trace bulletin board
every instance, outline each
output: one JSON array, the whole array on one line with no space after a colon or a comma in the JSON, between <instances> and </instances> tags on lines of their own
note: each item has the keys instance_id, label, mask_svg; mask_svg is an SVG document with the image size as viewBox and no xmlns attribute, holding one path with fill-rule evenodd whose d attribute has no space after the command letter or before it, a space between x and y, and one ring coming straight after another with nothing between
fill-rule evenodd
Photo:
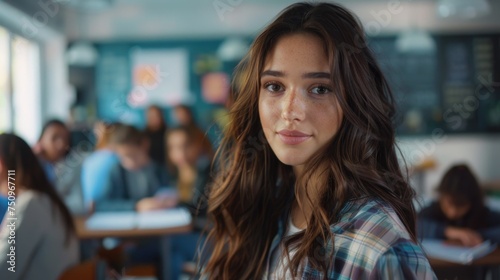
<instances>
[{"instance_id":1,"label":"bulletin board","mask_svg":"<svg viewBox=\"0 0 500 280\"><path fill-rule=\"evenodd\" d=\"M132 107L139 108L143 108L153 104L163 107L173 106L182 103L190 103L192 98L189 89L189 78L188 51L185 49L149 49L133 48L130 53L132 83L130 91L127 98L127 103Z\"/></svg>"}]
</instances>

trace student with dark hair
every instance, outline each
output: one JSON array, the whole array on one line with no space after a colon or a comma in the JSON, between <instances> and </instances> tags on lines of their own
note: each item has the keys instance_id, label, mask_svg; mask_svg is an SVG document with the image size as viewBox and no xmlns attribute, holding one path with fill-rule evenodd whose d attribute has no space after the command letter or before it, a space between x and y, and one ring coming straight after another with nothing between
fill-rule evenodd
<instances>
[{"instance_id":1,"label":"student with dark hair","mask_svg":"<svg viewBox=\"0 0 500 280\"><path fill-rule=\"evenodd\" d=\"M365 36L361 25L351 12L338 5L330 3L296 3L287 8L255 39L243 64L237 70L241 84L235 87L239 91L230 111L231 120L219 150L220 170L210 193L208 212L215 224L209 235L213 250L207 263L203 265L202 276L212 279L436 279L425 255L417 244L415 211L413 205L414 192L401 171L397 156L393 123L395 107L390 88L370 49L366 45Z\"/></svg>"},{"instance_id":2,"label":"student with dark hair","mask_svg":"<svg viewBox=\"0 0 500 280\"><path fill-rule=\"evenodd\" d=\"M165 145L164 146L165 139L165 133L167 129L167 126L163 116L163 112L160 106L153 105L147 108L146 115L146 126L145 133L148 138L150 143L149 156L155 161L159 164L165 165L166 160Z\"/></svg>"},{"instance_id":3,"label":"student with dark hair","mask_svg":"<svg viewBox=\"0 0 500 280\"><path fill-rule=\"evenodd\" d=\"M39 162L26 142L14 134L0 134L0 192L4 195L15 197L10 206L15 210L3 219L0 231L0 279L13 279L36 280L41 279L56 280L63 271L78 262L79 251L72 218L68 210L47 178ZM11 247L15 247L15 272L9 271ZM11 242L12 223L15 223L15 241ZM13 170L16 175L9 175L9 170ZM8 218L17 218L12 221ZM7 178L12 176L13 180Z\"/></svg>"},{"instance_id":4,"label":"student with dark hair","mask_svg":"<svg viewBox=\"0 0 500 280\"><path fill-rule=\"evenodd\" d=\"M101 196L95 200L95 211L115 211L128 210L147 211L171 207L178 202L164 199L160 199L153 197L161 186L166 186L168 182L168 177L166 172L163 167L152 161L149 155L149 141L143 132L130 125L118 125L112 132L109 139L109 144L114 146L114 150L118 156L119 162L112 167Z\"/></svg>"},{"instance_id":5,"label":"student with dark hair","mask_svg":"<svg viewBox=\"0 0 500 280\"><path fill-rule=\"evenodd\" d=\"M38 141L34 146L33 150L38 157L51 183L55 184L57 175L56 174L56 169L55 165L64 159L64 158L68 152L70 144L70 134L68 129L62 121L55 119L53 119L46 122L43 127Z\"/></svg>"},{"instance_id":6,"label":"student with dark hair","mask_svg":"<svg viewBox=\"0 0 500 280\"><path fill-rule=\"evenodd\" d=\"M463 164L453 166L446 172L437 189L439 195L438 200L422 210L418 216L418 227L419 237L424 238L429 238L448 239L457 241L466 246L474 246L479 244L485 240L490 240L500 244L500 213L492 211L486 207L484 203L483 194L477 179L467 165Z\"/></svg>"}]
</instances>

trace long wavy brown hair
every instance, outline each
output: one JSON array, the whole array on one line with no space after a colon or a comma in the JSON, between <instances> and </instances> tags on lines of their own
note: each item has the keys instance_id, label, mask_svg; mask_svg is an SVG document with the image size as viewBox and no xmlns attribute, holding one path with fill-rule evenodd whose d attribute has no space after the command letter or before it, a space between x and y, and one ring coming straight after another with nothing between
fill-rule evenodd
<instances>
[{"instance_id":1,"label":"long wavy brown hair","mask_svg":"<svg viewBox=\"0 0 500 280\"><path fill-rule=\"evenodd\" d=\"M296 278L302 260L307 259L311 265L326 273L333 259L333 252L322 252L326 244L335 240L329 227L340 219L340 211L348 200L366 197L379 199L389 204L395 210L411 237L415 240L415 213L412 202L415 193L408 184L398 162L394 128L395 106L391 91L371 51L366 45L366 40L361 25L351 12L338 5L330 3L297 3L288 7L256 38L242 64L237 67L234 80L241 84L232 86L237 90L234 103L230 110L231 121L218 152L218 165L220 169L209 197L209 212L215 223L209 235L214 250L204 268L204 274L211 279L261 279L266 268L266 261L273 238L277 234L279 221L286 220L295 196L301 193L312 194L311 190L321 189L319 200L309 199L309 207L313 209L305 230L285 239L285 255L292 247L297 251L288 265L292 274ZM307 161L301 178L296 178L291 167L280 162L265 139L258 113L258 98L261 86L260 77L266 57L281 37L297 33L313 34L322 40L330 63L334 89L344 115L340 128L335 137ZM312 201L321 201L312 207Z\"/></svg>"}]
</instances>

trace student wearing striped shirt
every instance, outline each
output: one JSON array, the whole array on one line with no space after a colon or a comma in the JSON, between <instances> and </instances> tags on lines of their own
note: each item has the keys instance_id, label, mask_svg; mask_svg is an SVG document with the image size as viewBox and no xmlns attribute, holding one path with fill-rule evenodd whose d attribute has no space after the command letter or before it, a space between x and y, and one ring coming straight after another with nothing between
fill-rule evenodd
<instances>
[{"instance_id":1,"label":"student wearing striped shirt","mask_svg":"<svg viewBox=\"0 0 500 280\"><path fill-rule=\"evenodd\" d=\"M231 119L218 154L220 170L210 193L208 212L215 222L209 236L211 253L208 263L202 263L202 277L212 279L436 279L435 275L416 240L416 219L412 201L414 194L401 171L397 158L393 120L395 113L394 101L389 86L366 43L361 25L349 11L335 4L327 3L296 3L287 8L257 37L244 61L236 70L235 100L230 110Z\"/></svg>"}]
</instances>

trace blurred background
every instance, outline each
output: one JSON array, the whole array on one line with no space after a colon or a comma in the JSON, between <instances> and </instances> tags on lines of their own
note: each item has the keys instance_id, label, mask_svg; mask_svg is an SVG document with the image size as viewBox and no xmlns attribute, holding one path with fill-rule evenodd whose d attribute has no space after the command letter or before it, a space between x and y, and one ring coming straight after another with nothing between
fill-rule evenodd
<instances>
[{"instance_id":1,"label":"blurred background","mask_svg":"<svg viewBox=\"0 0 500 280\"><path fill-rule=\"evenodd\" d=\"M72 146L92 135L91 128L96 120L118 121L141 127L145 127L145 109L152 104L159 105L168 123L174 125L173 106L183 104L190 107L199 126L206 131L212 143L216 144L221 131L232 72L258 32L281 10L294 1L280 0L183 0L2 0L0 4L0 132L12 130L32 144L36 143L44 121L54 118L65 120L72 132ZM500 0L345 0L337 1L356 13L365 27L369 38L369 46L374 51L392 86L399 105L398 124L398 140L408 165L413 170L412 183L420 193L431 195L446 169L458 162L467 162L493 197L500 178L500 21Z\"/></svg>"}]
</instances>

